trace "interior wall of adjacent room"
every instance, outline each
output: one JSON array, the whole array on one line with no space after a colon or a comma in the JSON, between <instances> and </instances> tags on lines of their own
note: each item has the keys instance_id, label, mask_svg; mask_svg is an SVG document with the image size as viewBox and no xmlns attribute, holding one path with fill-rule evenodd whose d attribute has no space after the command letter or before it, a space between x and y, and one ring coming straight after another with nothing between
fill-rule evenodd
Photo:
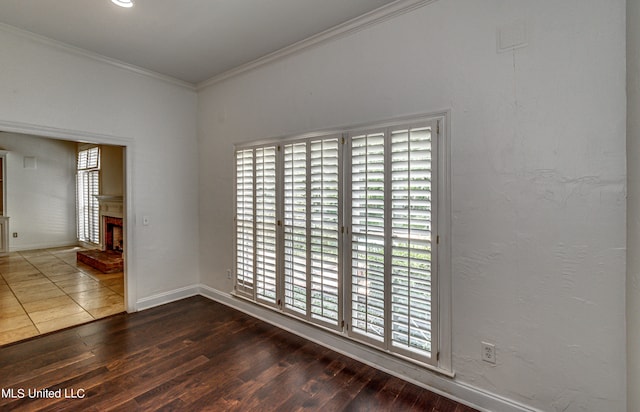
<instances>
[{"instance_id":1,"label":"interior wall of adjacent room","mask_svg":"<svg viewBox=\"0 0 640 412\"><path fill-rule=\"evenodd\" d=\"M637 23L640 19L640 0L627 0L627 153L628 183L627 212L627 287L626 291L627 313L627 390L628 412L640 410L640 344L640 252L640 186L640 165L638 161L640 157L640 94L640 27Z\"/></svg>"},{"instance_id":2,"label":"interior wall of adjacent room","mask_svg":"<svg viewBox=\"0 0 640 412\"><path fill-rule=\"evenodd\" d=\"M404 115L451 109L452 189L453 364L457 382L540 410L625 410L625 305L623 299L625 283L625 0L570 0L559 2L446 0L434 3L352 34L209 86L199 93L200 215L200 264L203 284L227 293L234 288L225 271L233 267L234 205L234 144L344 125L372 122ZM503 53L496 52L497 29L523 26L527 29L527 46ZM496 366L480 360L482 340L496 344Z\"/></svg>"},{"instance_id":3,"label":"interior wall of adjacent room","mask_svg":"<svg viewBox=\"0 0 640 412\"><path fill-rule=\"evenodd\" d=\"M126 145L127 177L126 192L136 194L129 199L131 230L127 235L130 253L127 257L128 301L130 308L142 299L157 296L198 283L198 212L196 114L197 96L192 88L137 70L129 70L121 64L112 64L78 51L0 26L0 49L2 53L2 75L0 79L0 122L35 128L43 126L46 133L72 131L78 140L90 140L102 136L110 140L102 143L122 142ZM147 216L150 224L142 226L142 216Z\"/></svg>"},{"instance_id":4,"label":"interior wall of adjacent room","mask_svg":"<svg viewBox=\"0 0 640 412\"><path fill-rule=\"evenodd\" d=\"M9 243L11 251L71 245L75 244L77 239L76 229L75 182L75 171L76 147L74 143L21 134L0 132L0 146L7 150L6 180L7 202L5 213L10 218L9 222L10 234ZM34 157L35 168L26 167L24 157ZM12 237L13 232L17 233L18 237Z\"/></svg>"},{"instance_id":5,"label":"interior wall of adjacent room","mask_svg":"<svg viewBox=\"0 0 640 412\"><path fill-rule=\"evenodd\" d=\"M118 146L106 145L102 145L100 149L101 151L101 178L100 189L102 195L110 195L123 196L124 169L123 160L123 148Z\"/></svg>"}]
</instances>

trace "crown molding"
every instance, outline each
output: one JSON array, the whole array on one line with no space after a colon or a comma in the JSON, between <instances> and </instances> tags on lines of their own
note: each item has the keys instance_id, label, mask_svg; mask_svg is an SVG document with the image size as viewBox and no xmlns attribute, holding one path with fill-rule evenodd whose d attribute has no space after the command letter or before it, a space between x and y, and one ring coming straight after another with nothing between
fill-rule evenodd
<instances>
[{"instance_id":1,"label":"crown molding","mask_svg":"<svg viewBox=\"0 0 640 412\"><path fill-rule=\"evenodd\" d=\"M82 143L103 144L107 144L125 146L131 146L134 141L132 138L84 131L45 126L37 124L12 121L0 119L0 133L15 133L26 134L35 136L52 138Z\"/></svg>"},{"instance_id":2,"label":"crown molding","mask_svg":"<svg viewBox=\"0 0 640 412\"><path fill-rule=\"evenodd\" d=\"M44 45L49 46L74 55L83 57L131 72L185 88L189 90L195 91L197 87L193 84L137 66L114 59L74 46L34 33L9 25L5 23L0 23L0 31L15 35L35 42Z\"/></svg>"},{"instance_id":3,"label":"crown molding","mask_svg":"<svg viewBox=\"0 0 640 412\"><path fill-rule=\"evenodd\" d=\"M270 63L337 39L353 34L368 27L376 25L402 14L404 14L434 2L437 0L398 0L343 23L303 40L290 45L252 61L229 70L197 84L196 89L201 90L223 81L255 69Z\"/></svg>"}]
</instances>

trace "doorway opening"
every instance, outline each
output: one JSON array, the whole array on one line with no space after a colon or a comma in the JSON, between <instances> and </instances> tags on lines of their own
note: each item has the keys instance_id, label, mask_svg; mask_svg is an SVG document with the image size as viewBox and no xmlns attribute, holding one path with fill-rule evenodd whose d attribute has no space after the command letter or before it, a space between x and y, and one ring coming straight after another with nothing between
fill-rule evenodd
<instances>
[{"instance_id":1,"label":"doorway opening","mask_svg":"<svg viewBox=\"0 0 640 412\"><path fill-rule=\"evenodd\" d=\"M4 149L3 172L4 217L10 222L6 226L8 237L6 250L0 253L0 297L3 301L3 321L0 325L0 345L6 344L116 314L131 308L127 299L127 188L126 145L114 144L108 136L89 144L102 149L98 186L89 195L98 205L97 224L93 226L93 238L80 237L87 220L82 218L77 200L82 196L78 175L79 148L87 144L75 138L65 139L56 130L51 129L53 136L30 134L28 130L0 132L0 149ZM107 250L117 255L120 264L102 268L87 264L77 257L79 252ZM109 202L103 206L96 197L108 198ZM112 204L119 201L118 211Z\"/></svg>"}]
</instances>

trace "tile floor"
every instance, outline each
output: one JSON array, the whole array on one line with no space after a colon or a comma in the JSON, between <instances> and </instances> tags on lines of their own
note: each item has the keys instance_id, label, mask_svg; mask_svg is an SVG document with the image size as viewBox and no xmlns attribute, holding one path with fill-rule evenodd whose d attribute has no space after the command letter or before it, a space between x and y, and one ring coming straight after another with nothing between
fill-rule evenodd
<instances>
[{"instance_id":1,"label":"tile floor","mask_svg":"<svg viewBox=\"0 0 640 412\"><path fill-rule=\"evenodd\" d=\"M101 318L124 311L124 273L105 274L82 263L76 262L76 252L82 248L76 247L61 248L16 252L0 258L0 345L9 343Z\"/></svg>"}]
</instances>

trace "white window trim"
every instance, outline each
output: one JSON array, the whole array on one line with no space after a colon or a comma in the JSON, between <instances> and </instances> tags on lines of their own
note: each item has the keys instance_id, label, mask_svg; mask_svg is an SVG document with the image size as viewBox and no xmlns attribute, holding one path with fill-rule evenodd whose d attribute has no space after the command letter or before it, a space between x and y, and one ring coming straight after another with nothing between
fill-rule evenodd
<instances>
[{"instance_id":1,"label":"white window trim","mask_svg":"<svg viewBox=\"0 0 640 412\"><path fill-rule=\"evenodd\" d=\"M437 214L433 223L437 228L439 239L437 254L437 276L432 289L437 301L437 329L431 339L435 347L434 363L424 363L396 352L390 352L383 350L378 346L368 344L362 340L353 339L345 328L338 330L314 323L315 326L333 333L337 333L346 338L370 346L391 356L406 360L447 376L453 377L451 336L452 328L452 316L451 303L452 297L451 248L451 165L450 110L440 112L402 117L379 122L354 125L336 129L242 143L234 145L234 153L240 150L270 145L281 145L302 140L326 137L337 134L347 136L351 133L364 130L384 129L396 126L407 126L414 123L422 123L436 120L438 129L437 160ZM341 293L343 298L342 309L343 318L347 317L348 286L343 282ZM233 296L248 299L251 303L265 307L274 308L234 289ZM344 257L348 242L342 241L341 252L343 280L346 266L348 265ZM307 320L290 311L280 310L276 312L303 321ZM278 193L278 208L281 214L283 209L282 194ZM284 178L283 173L279 173L277 187L282 188ZM341 168L346 167L346 157L344 149L341 158ZM343 221L347 218L346 203L343 198ZM278 252L280 267L283 259L283 245ZM347 193L344 182L344 173L342 173L342 192L343 196ZM283 151L281 149L278 153L280 163L282 161ZM234 193L236 193L236 180L234 172ZM278 226L279 234L283 231L283 226ZM236 266L236 255L234 251L234 269ZM236 233L234 229L234 246L236 243ZM233 206L235 209L235 194ZM281 284L280 293L283 289Z\"/></svg>"}]
</instances>

